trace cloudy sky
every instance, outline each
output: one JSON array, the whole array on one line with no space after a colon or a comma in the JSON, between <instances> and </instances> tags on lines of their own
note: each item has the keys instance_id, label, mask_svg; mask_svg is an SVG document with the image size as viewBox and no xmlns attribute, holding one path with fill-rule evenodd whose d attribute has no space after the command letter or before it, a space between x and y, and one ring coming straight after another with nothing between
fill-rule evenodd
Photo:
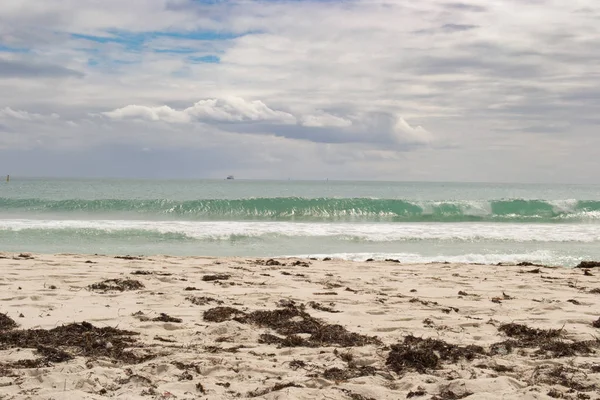
<instances>
[{"instance_id":1,"label":"cloudy sky","mask_svg":"<svg viewBox=\"0 0 600 400\"><path fill-rule=\"evenodd\" d=\"M596 0L286 0L126 0L1 0L0 5L0 173L25 176L67 176L173 178L221 178L232 173L240 178L293 179L346 179L600 183L600 3Z\"/></svg>"}]
</instances>

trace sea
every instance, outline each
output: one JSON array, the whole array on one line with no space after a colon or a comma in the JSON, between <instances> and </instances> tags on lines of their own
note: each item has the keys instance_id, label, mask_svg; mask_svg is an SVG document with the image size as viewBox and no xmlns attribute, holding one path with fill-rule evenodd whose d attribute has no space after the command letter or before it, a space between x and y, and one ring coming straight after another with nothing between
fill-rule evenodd
<instances>
[{"instance_id":1,"label":"sea","mask_svg":"<svg viewBox=\"0 0 600 400\"><path fill-rule=\"evenodd\" d=\"M600 185L576 185L335 181L181 180L59 179L13 177L10 182L0 184L0 252L75 253L116 255L157 255L269 257L330 257L351 260L396 259L404 263L451 262L480 263L511 263L528 262L552 265L573 266L584 260L600 260Z\"/></svg>"}]
</instances>

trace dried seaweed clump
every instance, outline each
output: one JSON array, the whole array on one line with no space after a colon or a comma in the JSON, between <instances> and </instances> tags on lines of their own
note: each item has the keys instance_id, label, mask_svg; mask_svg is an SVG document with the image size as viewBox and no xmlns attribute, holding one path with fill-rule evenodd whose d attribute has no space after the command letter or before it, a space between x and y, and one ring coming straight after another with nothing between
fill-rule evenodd
<instances>
[{"instance_id":1,"label":"dried seaweed clump","mask_svg":"<svg viewBox=\"0 0 600 400\"><path fill-rule=\"evenodd\" d=\"M83 322L60 326L49 330L41 329L15 330L0 333L0 346L7 348L34 348L49 362L63 362L74 356L80 355L88 357L104 357L128 363L139 363L152 357L148 355L138 355L126 349L134 347L141 347L133 337L138 333L109 327L98 328L87 322Z\"/></svg>"},{"instance_id":2,"label":"dried seaweed clump","mask_svg":"<svg viewBox=\"0 0 600 400\"><path fill-rule=\"evenodd\" d=\"M297 384L292 382L288 382L290 383L279 383L275 385L272 387L261 389L257 389L248 393L247 396L252 398L254 397L258 397L263 396L271 392L278 391L283 389L292 387L297 388L302 388L303 386Z\"/></svg>"},{"instance_id":3,"label":"dried seaweed clump","mask_svg":"<svg viewBox=\"0 0 600 400\"><path fill-rule=\"evenodd\" d=\"M226 280L230 279L231 276L227 274L216 274L214 275L204 275L202 278L203 281L211 281Z\"/></svg>"},{"instance_id":4,"label":"dried seaweed clump","mask_svg":"<svg viewBox=\"0 0 600 400\"><path fill-rule=\"evenodd\" d=\"M371 366L362 366L360 367L350 367L346 369L335 368L337 367L327 369L323 373L323 378L334 381L343 381L359 377L368 376L374 376L377 372L375 368Z\"/></svg>"},{"instance_id":5,"label":"dried seaweed clump","mask_svg":"<svg viewBox=\"0 0 600 400\"><path fill-rule=\"evenodd\" d=\"M211 297L203 296L187 296L185 299L191 302L192 304L200 306L206 305L211 302L214 302L218 304L223 304L223 301Z\"/></svg>"},{"instance_id":6,"label":"dried seaweed clump","mask_svg":"<svg viewBox=\"0 0 600 400\"><path fill-rule=\"evenodd\" d=\"M600 267L600 262L596 261L583 261L579 263L575 268L593 268Z\"/></svg>"},{"instance_id":7,"label":"dried seaweed clump","mask_svg":"<svg viewBox=\"0 0 600 400\"><path fill-rule=\"evenodd\" d=\"M438 339L434 339L430 338L426 339L415 337L411 335L405 338L403 343L392 345L386 363L393 370L398 373L408 370L415 370L422 373L429 369L434 369L438 368L440 361L450 361L454 364L461 359L472 360L479 355L485 354L484 349L479 346L471 345L464 347L448 343Z\"/></svg>"},{"instance_id":8,"label":"dried seaweed clump","mask_svg":"<svg viewBox=\"0 0 600 400\"><path fill-rule=\"evenodd\" d=\"M574 391L587 391L596 389L596 384L589 384L589 378L586 372L574 368L562 365L554 367L546 373L542 375L541 381L547 384L564 386Z\"/></svg>"},{"instance_id":9,"label":"dried seaweed clump","mask_svg":"<svg viewBox=\"0 0 600 400\"><path fill-rule=\"evenodd\" d=\"M295 347L299 346L312 347L331 345L337 345L345 347L356 346L363 346L367 344L376 344L380 341L376 338L350 332L340 325L332 325L326 324L307 313L304 305L297 306L294 302L288 302L285 307L273 310L259 310L247 314L230 307L217 307L204 312L204 320L214 322L221 322L232 319L241 323L251 324L272 329L278 334L286 337L281 337L270 334L263 334L260 338L261 343L276 344L285 347ZM310 334L309 339L304 339L298 334Z\"/></svg>"},{"instance_id":10,"label":"dried seaweed clump","mask_svg":"<svg viewBox=\"0 0 600 400\"><path fill-rule=\"evenodd\" d=\"M17 324L12 318L8 317L8 315L0 313L0 331L3 331L13 329L17 327L18 326Z\"/></svg>"},{"instance_id":11,"label":"dried seaweed clump","mask_svg":"<svg viewBox=\"0 0 600 400\"><path fill-rule=\"evenodd\" d=\"M241 311L231 307L215 307L204 312L203 317L204 320L210 322L223 322L231 319L235 316L243 315L245 314Z\"/></svg>"},{"instance_id":12,"label":"dried seaweed clump","mask_svg":"<svg viewBox=\"0 0 600 400\"><path fill-rule=\"evenodd\" d=\"M581 341L567 342L560 339L563 332L562 329L543 329L531 328L524 325L511 323L502 325L497 329L514 339L492 345L491 350L492 354L503 353L510 353L513 348L539 348L533 353L538 356L545 356L553 358L564 357L569 357L582 354L588 354L592 352L592 347L596 347L600 346L600 341ZM504 351L497 351L502 348Z\"/></svg>"},{"instance_id":13,"label":"dried seaweed clump","mask_svg":"<svg viewBox=\"0 0 600 400\"><path fill-rule=\"evenodd\" d=\"M87 287L91 290L108 291L129 291L142 289L145 287L140 281L128 279L109 279L101 282L90 285Z\"/></svg>"},{"instance_id":14,"label":"dried seaweed clump","mask_svg":"<svg viewBox=\"0 0 600 400\"><path fill-rule=\"evenodd\" d=\"M512 323L502 325L497 329L510 337L519 339L520 342L536 344L541 341L553 340L561 336L562 329L545 329L531 328L525 325Z\"/></svg>"},{"instance_id":15,"label":"dried seaweed clump","mask_svg":"<svg viewBox=\"0 0 600 400\"><path fill-rule=\"evenodd\" d=\"M152 321L159 322L166 322L181 323L182 321L182 319L181 318L173 317L165 313L160 313L160 315L159 316L152 319Z\"/></svg>"}]
</instances>

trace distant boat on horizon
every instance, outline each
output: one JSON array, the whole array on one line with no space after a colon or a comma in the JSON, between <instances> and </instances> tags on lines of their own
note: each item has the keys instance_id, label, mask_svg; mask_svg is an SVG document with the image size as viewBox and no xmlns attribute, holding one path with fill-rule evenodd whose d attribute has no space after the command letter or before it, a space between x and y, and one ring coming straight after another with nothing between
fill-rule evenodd
<instances>
[{"instance_id":1,"label":"distant boat on horizon","mask_svg":"<svg viewBox=\"0 0 600 400\"><path fill-rule=\"evenodd\" d=\"M234 180L234 176L232 175L230 175L225 179L230 180Z\"/></svg>"}]
</instances>

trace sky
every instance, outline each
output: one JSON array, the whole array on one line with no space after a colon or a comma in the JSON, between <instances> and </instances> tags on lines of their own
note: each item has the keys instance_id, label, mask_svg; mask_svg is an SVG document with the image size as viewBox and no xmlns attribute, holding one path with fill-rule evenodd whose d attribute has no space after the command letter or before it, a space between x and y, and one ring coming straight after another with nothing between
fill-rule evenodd
<instances>
[{"instance_id":1,"label":"sky","mask_svg":"<svg viewBox=\"0 0 600 400\"><path fill-rule=\"evenodd\" d=\"M600 183L600 3L596 0L256 0L1 0L0 5L0 173L21 176L160 178L223 178L228 175L250 179L347 179L366 180Z\"/></svg>"}]
</instances>

